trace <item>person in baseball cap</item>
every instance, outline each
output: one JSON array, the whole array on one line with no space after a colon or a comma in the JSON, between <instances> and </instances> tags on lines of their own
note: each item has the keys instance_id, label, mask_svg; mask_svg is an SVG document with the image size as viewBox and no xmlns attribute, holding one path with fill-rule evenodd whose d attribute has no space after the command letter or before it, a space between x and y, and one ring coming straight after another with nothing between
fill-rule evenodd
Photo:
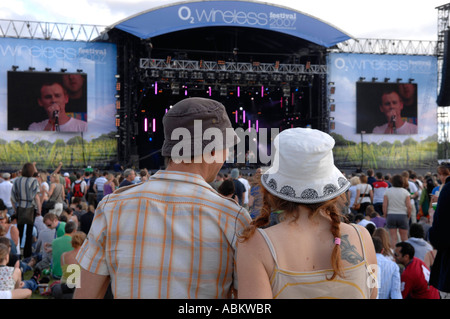
<instances>
[{"instance_id":1,"label":"person in baseball cap","mask_svg":"<svg viewBox=\"0 0 450 319\"><path fill-rule=\"evenodd\" d=\"M182 162L186 164L192 163L201 164L216 162L219 171L227 156L228 150L240 141L232 126L224 105L217 101L206 98L193 97L182 100L174 105L165 115L163 119L164 133L164 141L161 152L170 162L178 164Z\"/></svg>"},{"instance_id":2,"label":"person in baseball cap","mask_svg":"<svg viewBox=\"0 0 450 319\"><path fill-rule=\"evenodd\" d=\"M166 113L163 119L165 140L161 152L168 160L167 167L156 172L146 182L123 187L108 195L100 202L88 236L80 251L78 260L82 268L80 287L75 292L74 298L88 299L105 293L101 290L111 281L115 298L143 298L147 299L166 298L224 299L232 295L237 287L237 277L235 273L234 261L238 235L252 221L249 213L232 199L218 193L209 183L213 181L223 165L229 148L237 142L225 108L221 103L210 99L192 97L178 102ZM114 252L114 258L101 258L109 255L110 247L121 247ZM116 265L127 265L121 273L114 271ZM140 261L130 262L131 256L136 256ZM196 280L189 280L194 273ZM114 229L112 233L103 229ZM125 238L116 234L126 234Z\"/></svg>"}]
</instances>

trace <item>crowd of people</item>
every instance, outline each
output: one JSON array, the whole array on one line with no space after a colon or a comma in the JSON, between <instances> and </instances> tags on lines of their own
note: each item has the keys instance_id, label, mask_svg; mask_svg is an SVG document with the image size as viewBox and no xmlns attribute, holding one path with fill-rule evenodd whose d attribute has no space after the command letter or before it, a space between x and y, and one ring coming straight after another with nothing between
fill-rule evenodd
<instances>
[{"instance_id":1,"label":"crowd of people","mask_svg":"<svg viewBox=\"0 0 450 319\"><path fill-rule=\"evenodd\" d=\"M29 298L33 292L39 293L39 285L47 286L51 282L51 289L46 289L43 294L59 298L72 298L73 289L66 285L68 265L76 264L75 257L90 230L96 207L103 197L114 192L118 188L148 180L150 175L147 169L140 170L137 176L134 169L127 169L122 172L99 171L89 167L82 171L61 172L62 163L53 171L38 170L35 163L26 163L21 170L14 172L4 172L0 174L0 263L6 267L0 269L2 277L8 278L9 283L0 281L0 290L11 290L13 298ZM33 213L31 220L22 220L21 216L26 212L29 207ZM32 273L31 279L24 280L25 272Z\"/></svg>"},{"instance_id":2,"label":"crowd of people","mask_svg":"<svg viewBox=\"0 0 450 319\"><path fill-rule=\"evenodd\" d=\"M411 170L392 175L369 170L347 176L334 165L332 153L334 141L329 135L318 130L297 128L284 130L277 137L280 153L278 166L251 171L235 168L224 171L223 165L227 157L227 148L237 143L228 138L221 147L202 152L200 161L178 161L171 151L177 142L171 139L173 129L183 127L194 130L191 122L197 118L205 123L203 129L216 128L223 130L232 126L223 105L210 99L190 98L179 102L164 116L165 138L161 154L167 158L167 167L154 173L128 168L114 173L87 168L83 171L63 172L63 162L51 173L36 168L36 163L26 163L20 172L5 172L0 177L0 266L1 275L0 292L10 293L4 298L28 298L43 285L49 285L43 293L56 298L325 298L431 299L449 298L450 290L448 271L450 242L446 233L450 175L449 165L440 165L436 171L419 176ZM68 282L70 265L80 266L79 285L75 287ZM33 275L28 280L24 275L28 272Z\"/></svg>"}]
</instances>

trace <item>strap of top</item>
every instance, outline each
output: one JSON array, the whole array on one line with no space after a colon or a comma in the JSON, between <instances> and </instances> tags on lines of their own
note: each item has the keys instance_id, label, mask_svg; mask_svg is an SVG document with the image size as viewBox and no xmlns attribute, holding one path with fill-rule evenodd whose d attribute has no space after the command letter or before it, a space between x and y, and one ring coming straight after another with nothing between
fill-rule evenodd
<instances>
[{"instance_id":1,"label":"strap of top","mask_svg":"<svg viewBox=\"0 0 450 319\"><path fill-rule=\"evenodd\" d=\"M362 239L361 235L358 229L355 224L351 223L350 222L351 227L352 225L353 227L356 231L360 240L361 245L362 247L363 259L366 260L365 248L364 243Z\"/></svg>"},{"instance_id":2,"label":"strap of top","mask_svg":"<svg viewBox=\"0 0 450 319\"><path fill-rule=\"evenodd\" d=\"M270 239L267 234L263 229L259 228L257 228L257 229L263 237L265 240L268 246L274 260L276 267L278 267L277 258L275 250L273 245Z\"/></svg>"}]
</instances>

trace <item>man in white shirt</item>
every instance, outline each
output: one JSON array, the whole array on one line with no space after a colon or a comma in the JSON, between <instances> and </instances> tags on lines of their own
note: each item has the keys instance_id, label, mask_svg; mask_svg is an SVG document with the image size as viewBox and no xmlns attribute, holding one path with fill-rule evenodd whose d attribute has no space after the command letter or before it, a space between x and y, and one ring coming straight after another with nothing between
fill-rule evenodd
<instances>
[{"instance_id":1,"label":"man in white shirt","mask_svg":"<svg viewBox=\"0 0 450 319\"><path fill-rule=\"evenodd\" d=\"M248 210L249 199L249 195L251 187L250 184L247 179L246 179L242 177L242 173L240 172L238 180L244 185L246 192L245 190L243 201L243 207Z\"/></svg>"},{"instance_id":2,"label":"man in white shirt","mask_svg":"<svg viewBox=\"0 0 450 319\"><path fill-rule=\"evenodd\" d=\"M3 173L0 177L0 199L2 199L4 203L7 208L7 212L9 216L13 215L14 213L14 208L12 207L11 198L11 192L13 185L10 181L10 174L8 173Z\"/></svg>"},{"instance_id":3,"label":"man in white shirt","mask_svg":"<svg viewBox=\"0 0 450 319\"><path fill-rule=\"evenodd\" d=\"M106 176L110 173L106 172L105 172L102 174L104 175L99 177L95 180L93 188L97 195L97 202L99 203L103 197L104 185L107 181L107 180Z\"/></svg>"},{"instance_id":4,"label":"man in white shirt","mask_svg":"<svg viewBox=\"0 0 450 319\"><path fill-rule=\"evenodd\" d=\"M385 115L387 121L384 125L378 126L374 128L372 133L377 134L417 134L417 125L403 121L401 116L401 112L403 109L403 102L401 97L399 93L394 90L390 90L383 93L381 99L380 111Z\"/></svg>"},{"instance_id":5,"label":"man in white shirt","mask_svg":"<svg viewBox=\"0 0 450 319\"><path fill-rule=\"evenodd\" d=\"M33 122L27 129L31 131L50 131L73 132L83 132L87 131L87 122L70 117L66 113L65 107L69 100L67 92L63 86L58 81L53 81L42 84L40 92L40 96L38 99L38 103L45 111L47 113L48 119L40 122Z\"/></svg>"}]
</instances>

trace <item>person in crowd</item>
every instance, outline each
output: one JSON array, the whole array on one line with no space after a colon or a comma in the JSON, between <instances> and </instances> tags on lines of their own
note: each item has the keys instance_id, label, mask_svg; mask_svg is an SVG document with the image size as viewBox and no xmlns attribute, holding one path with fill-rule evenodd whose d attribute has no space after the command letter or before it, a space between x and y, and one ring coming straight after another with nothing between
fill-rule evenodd
<instances>
[{"instance_id":1,"label":"person in crowd","mask_svg":"<svg viewBox=\"0 0 450 319\"><path fill-rule=\"evenodd\" d=\"M65 234L65 226L66 222L60 221L57 215L52 213L49 213L45 215L43 220L45 225L49 228L51 229L55 229L55 238L59 238Z\"/></svg>"},{"instance_id":2,"label":"person in crowd","mask_svg":"<svg viewBox=\"0 0 450 319\"><path fill-rule=\"evenodd\" d=\"M10 180L11 174L9 173L3 173L0 177L0 199L3 200L4 205L6 206L8 215L10 216L14 213L14 209L11 200L12 184Z\"/></svg>"},{"instance_id":3,"label":"person in crowd","mask_svg":"<svg viewBox=\"0 0 450 319\"><path fill-rule=\"evenodd\" d=\"M95 209L94 205L89 205L88 208L87 212L81 216L80 221L80 230L84 232L86 234L88 234L90 230L94 216Z\"/></svg>"},{"instance_id":4,"label":"person in crowd","mask_svg":"<svg viewBox=\"0 0 450 319\"><path fill-rule=\"evenodd\" d=\"M359 176L354 176L350 178L350 186L347 192L347 195L350 211L353 216L357 214L358 211L355 209L354 208L355 201L356 197L357 191L358 186L357 185L361 183Z\"/></svg>"},{"instance_id":5,"label":"person in crowd","mask_svg":"<svg viewBox=\"0 0 450 319\"><path fill-rule=\"evenodd\" d=\"M243 195L243 207L248 210L249 208L249 195L251 187L249 181L245 178L243 176L241 171L239 171L239 175L238 180L240 182L244 185L245 191Z\"/></svg>"},{"instance_id":6,"label":"person in crowd","mask_svg":"<svg viewBox=\"0 0 450 319\"><path fill-rule=\"evenodd\" d=\"M225 108L221 103L211 99L193 97L179 101L163 116L164 140L161 153L167 160L166 169L156 172L149 181L120 189L99 204L87 239L78 253L77 259L82 268L80 287L75 290L74 298L84 298L103 297L110 281L113 298L224 298L231 297L237 285L234 267L234 254L238 234L250 223L251 219L247 211L232 200L221 196L210 185L227 159L229 148L237 144L237 134L225 139L200 140L194 134L194 128L204 135L205 130L219 134L234 133ZM190 132L190 138L183 139L182 148L172 133L179 128ZM118 273L112 270L118 266L126 273ZM200 154L197 145L203 145ZM128 234L125 239L118 234Z\"/></svg>"},{"instance_id":7,"label":"person in crowd","mask_svg":"<svg viewBox=\"0 0 450 319\"><path fill-rule=\"evenodd\" d=\"M71 244L72 237L77 230L77 225L73 222L70 221L65 224L65 233L64 235L54 239L51 244L52 264L52 277L58 280L61 279L62 275L61 259L61 255L65 252L71 251L73 248Z\"/></svg>"},{"instance_id":8,"label":"person in crowd","mask_svg":"<svg viewBox=\"0 0 450 319\"><path fill-rule=\"evenodd\" d=\"M34 258L36 259L36 263L34 267L35 274L41 274L44 269L50 269L52 260L52 255L51 250L45 249L45 247L49 247L54 239L56 238L56 228L47 227L47 229L39 233L39 234L35 248L35 253Z\"/></svg>"},{"instance_id":9,"label":"person in crowd","mask_svg":"<svg viewBox=\"0 0 450 319\"><path fill-rule=\"evenodd\" d=\"M60 283L53 286L52 289L52 296L56 299L72 299L75 287L75 283L71 280L70 275L74 272L70 270L70 266L78 265L76 257L86 237L85 233L80 231L76 231L71 237L71 245L73 249L62 253L61 257L61 261L62 275Z\"/></svg>"},{"instance_id":10,"label":"person in crowd","mask_svg":"<svg viewBox=\"0 0 450 319\"><path fill-rule=\"evenodd\" d=\"M96 198L98 204L104 196L104 184L108 181L107 178L107 177L109 173L105 171L102 176L99 177L95 180L94 185L94 191L96 194Z\"/></svg>"},{"instance_id":11,"label":"person in crowd","mask_svg":"<svg viewBox=\"0 0 450 319\"><path fill-rule=\"evenodd\" d=\"M371 185L373 188L373 183L377 181L376 176L375 178L375 173L373 169L368 169L367 172L367 183Z\"/></svg>"},{"instance_id":12,"label":"person in crowd","mask_svg":"<svg viewBox=\"0 0 450 319\"><path fill-rule=\"evenodd\" d=\"M430 271L422 260L414 257L415 253L414 247L410 244L405 242L398 242L395 247L395 254L396 262L404 266L404 269L401 274L401 282L403 299L411 298L412 299L440 299L439 292L436 288L429 284Z\"/></svg>"},{"instance_id":13,"label":"person in crowd","mask_svg":"<svg viewBox=\"0 0 450 319\"><path fill-rule=\"evenodd\" d=\"M437 251L435 260L431 269L430 284L437 288L440 292L441 298L450 299L450 235L449 231L450 221L450 168L449 164L443 164L438 166L437 170L438 176L443 186L440 191L435 212L431 215L432 225L428 233L430 243Z\"/></svg>"},{"instance_id":14,"label":"person in crowd","mask_svg":"<svg viewBox=\"0 0 450 319\"><path fill-rule=\"evenodd\" d=\"M380 110L384 115L386 119L386 123L380 126L375 127L372 132L374 134L417 134L417 125L407 122L402 119L403 101L399 93L395 90L391 89L383 92L381 98Z\"/></svg>"},{"instance_id":15,"label":"person in crowd","mask_svg":"<svg viewBox=\"0 0 450 319\"><path fill-rule=\"evenodd\" d=\"M39 98L37 100L39 106L43 108L48 118L40 122L34 122L29 125L28 130L31 131L50 131L73 132L87 132L87 122L71 117L66 114L66 104L68 103L69 99L67 91L59 81L49 81L41 85Z\"/></svg>"},{"instance_id":16,"label":"person in crowd","mask_svg":"<svg viewBox=\"0 0 450 319\"><path fill-rule=\"evenodd\" d=\"M39 194L39 184L36 178L32 177L35 169L33 163L25 163L22 169L22 175L14 180L11 196L11 200L18 220L19 237L23 239L25 224L26 226L26 230L23 256L24 258L31 257L32 253L32 237L35 215L41 213L41 206ZM22 215L27 214L27 209L34 211L31 218L25 222L22 222Z\"/></svg>"},{"instance_id":17,"label":"person in crowd","mask_svg":"<svg viewBox=\"0 0 450 319\"><path fill-rule=\"evenodd\" d=\"M374 208L376 212L381 215L383 214L382 208L383 204L385 191L389 188L389 186L385 181L381 172L377 172L375 175L376 179L372 184L373 190L373 202Z\"/></svg>"},{"instance_id":18,"label":"person in crowd","mask_svg":"<svg viewBox=\"0 0 450 319\"><path fill-rule=\"evenodd\" d=\"M43 204L48 201L49 197L49 193L50 187L47 181L48 175L48 173L44 171L40 171L37 177L37 178L39 185L39 193L41 208L41 214L45 214L46 213L45 209L42 209Z\"/></svg>"},{"instance_id":19,"label":"person in crowd","mask_svg":"<svg viewBox=\"0 0 450 319\"><path fill-rule=\"evenodd\" d=\"M376 254L378 269L378 276L377 278L379 286L377 299L403 299L401 292L400 269L398 265L391 259L386 257L383 253L384 248L382 241L379 237L372 237Z\"/></svg>"},{"instance_id":20,"label":"person in crowd","mask_svg":"<svg viewBox=\"0 0 450 319\"><path fill-rule=\"evenodd\" d=\"M105 196L110 194L114 192L116 188L116 186L114 182L114 175L110 173L109 173L105 176L108 182L105 182L103 190L103 195Z\"/></svg>"},{"instance_id":21,"label":"person in crowd","mask_svg":"<svg viewBox=\"0 0 450 319\"><path fill-rule=\"evenodd\" d=\"M87 185L81 174L82 173L76 172L76 180L72 183L71 187L71 191L73 195L74 198L84 198L86 195L87 189Z\"/></svg>"},{"instance_id":22,"label":"person in crowd","mask_svg":"<svg viewBox=\"0 0 450 319\"><path fill-rule=\"evenodd\" d=\"M250 216L254 219L258 216L259 216L263 203L262 202L262 195L260 181L262 170L261 168L257 168L253 177L250 184L251 186L249 200L249 210Z\"/></svg>"},{"instance_id":23,"label":"person in crowd","mask_svg":"<svg viewBox=\"0 0 450 319\"><path fill-rule=\"evenodd\" d=\"M262 175L261 180L263 187L263 206L261 213L241 235L237 251L238 297L243 299L274 298L351 298L376 298L377 294L376 284L372 276L377 274L367 270L368 265L377 263L372 239L365 227L341 222L341 213L346 201L345 193L351 184L334 165L332 151L335 142L331 136L318 130L307 128L292 128L283 130L274 140L275 156L279 160ZM268 227L270 213L275 210L282 210L283 217L278 224Z\"/></svg>"},{"instance_id":24,"label":"person in crowd","mask_svg":"<svg viewBox=\"0 0 450 319\"><path fill-rule=\"evenodd\" d=\"M354 203L359 202L360 204L360 208L356 212L365 215L365 212L368 205L372 204L373 200L373 190L372 186L368 183L368 179L367 175L363 174L361 174L360 179L361 183L357 185L356 195Z\"/></svg>"},{"instance_id":25,"label":"person in crowd","mask_svg":"<svg viewBox=\"0 0 450 319\"><path fill-rule=\"evenodd\" d=\"M421 224L416 223L412 223L409 229L409 236L408 240L405 241L410 244L414 247L415 253L415 257L419 258L420 260L424 261L426 253L433 250L433 248L425 239L425 235L424 230Z\"/></svg>"},{"instance_id":26,"label":"person in crowd","mask_svg":"<svg viewBox=\"0 0 450 319\"><path fill-rule=\"evenodd\" d=\"M141 183L142 182L147 182L150 177L150 175L147 169L146 168L142 168L144 169L141 169L139 173Z\"/></svg>"},{"instance_id":27,"label":"person in crowd","mask_svg":"<svg viewBox=\"0 0 450 319\"><path fill-rule=\"evenodd\" d=\"M246 189L244 185L239 180L239 175L240 173L238 168L235 168L231 170L230 176L235 185L235 195L236 195L238 199L239 205L243 206L244 204Z\"/></svg>"},{"instance_id":28,"label":"person in crowd","mask_svg":"<svg viewBox=\"0 0 450 319\"><path fill-rule=\"evenodd\" d=\"M136 177L136 173L134 169L129 168L124 171L124 180L120 183L119 188L122 187L129 186L134 184L134 180Z\"/></svg>"},{"instance_id":29,"label":"person in crowd","mask_svg":"<svg viewBox=\"0 0 450 319\"><path fill-rule=\"evenodd\" d=\"M59 174L53 173L50 177L51 184L50 187L48 194L49 198L48 201L54 203L54 208L49 210L58 216L62 213L65 201L65 189L64 185L60 183L60 179Z\"/></svg>"},{"instance_id":30,"label":"person in crowd","mask_svg":"<svg viewBox=\"0 0 450 319\"><path fill-rule=\"evenodd\" d=\"M224 175L220 172L219 171L214 181L210 183L210 184L217 192L219 187L224 180Z\"/></svg>"},{"instance_id":31,"label":"person in crowd","mask_svg":"<svg viewBox=\"0 0 450 319\"><path fill-rule=\"evenodd\" d=\"M12 291L16 289L20 288L22 277L22 273L19 267L15 267L7 266L9 260L9 256L10 252L8 247L4 244L0 243L0 291Z\"/></svg>"},{"instance_id":32,"label":"person in crowd","mask_svg":"<svg viewBox=\"0 0 450 319\"><path fill-rule=\"evenodd\" d=\"M233 181L229 179L222 182L218 189L218 193L226 197L231 198L237 202L235 203L238 203L238 199L236 195L235 194L235 186Z\"/></svg>"},{"instance_id":33,"label":"person in crowd","mask_svg":"<svg viewBox=\"0 0 450 319\"><path fill-rule=\"evenodd\" d=\"M401 241L406 241L408 238L409 221L412 209L410 198L410 194L404 187L404 178L398 174L392 177L392 187L387 189L384 196L383 207L383 217L386 218L386 226L389 230L391 243L391 247L394 247L398 240L397 232L399 233Z\"/></svg>"},{"instance_id":34,"label":"person in crowd","mask_svg":"<svg viewBox=\"0 0 450 319\"><path fill-rule=\"evenodd\" d=\"M14 225L10 223L8 214L7 213L7 209L2 200L0 198L0 225L2 225L4 229L5 234L4 236L8 238L13 242L15 249L17 255L20 255L21 250L20 249L20 241L19 232L18 228Z\"/></svg>"},{"instance_id":35,"label":"person in crowd","mask_svg":"<svg viewBox=\"0 0 450 319\"><path fill-rule=\"evenodd\" d=\"M418 222L417 221L417 208L415 200L419 198L419 189L416 184L412 181L410 179L410 172L406 170L401 173L404 179L404 188L407 189L410 194L411 212L411 214L409 220L409 224Z\"/></svg>"}]
</instances>

